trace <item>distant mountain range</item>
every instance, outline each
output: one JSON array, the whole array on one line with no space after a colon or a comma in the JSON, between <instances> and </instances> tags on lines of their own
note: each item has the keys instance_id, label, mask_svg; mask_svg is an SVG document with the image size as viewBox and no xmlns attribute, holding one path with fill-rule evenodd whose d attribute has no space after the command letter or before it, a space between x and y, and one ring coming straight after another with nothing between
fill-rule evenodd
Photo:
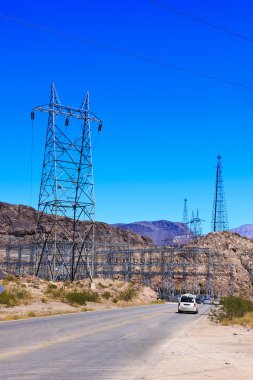
<instances>
[{"instance_id":1,"label":"distant mountain range","mask_svg":"<svg viewBox=\"0 0 253 380\"><path fill-rule=\"evenodd\" d=\"M128 230L151 239L155 245L162 245L167 243L176 242L182 243L187 242L188 238L191 234L189 228L184 223L167 221L165 220L160 220L147 222L149 221L134 222L126 224L122 223L113 224L112 226L120 228L124 230ZM229 230L232 232L238 233L240 235L248 238L253 239L253 224L245 224L243 226Z\"/></svg>"},{"instance_id":2,"label":"distant mountain range","mask_svg":"<svg viewBox=\"0 0 253 380\"><path fill-rule=\"evenodd\" d=\"M234 232L240 234L240 235L248 238L253 239L253 224L246 224L236 228L232 229L229 231Z\"/></svg>"},{"instance_id":3,"label":"distant mountain range","mask_svg":"<svg viewBox=\"0 0 253 380\"><path fill-rule=\"evenodd\" d=\"M129 230L133 232L152 239L153 243L157 245L165 244L174 241L179 241L181 242L191 234L189 228L184 223L167 221L165 220L160 220L158 221L149 221L151 222L146 221L136 222L125 224L123 223L113 224L114 227L118 227L125 230Z\"/></svg>"}]
</instances>

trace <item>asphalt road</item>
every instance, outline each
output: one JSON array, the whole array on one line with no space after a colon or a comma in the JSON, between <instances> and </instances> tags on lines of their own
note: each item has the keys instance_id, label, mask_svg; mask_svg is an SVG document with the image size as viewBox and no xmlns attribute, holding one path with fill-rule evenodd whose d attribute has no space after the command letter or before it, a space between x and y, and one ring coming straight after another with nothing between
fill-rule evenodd
<instances>
[{"instance_id":1,"label":"asphalt road","mask_svg":"<svg viewBox=\"0 0 253 380\"><path fill-rule=\"evenodd\" d=\"M173 338L187 329L200 318L202 314L206 313L211 306L205 305L199 306L199 315L187 314L177 314L177 304L156 305L73 314L0 323L0 379L16 379L20 380L39 379L50 379L120 380L141 379L137 374L146 364L152 365L152 354L165 342L170 341L173 345Z\"/></svg>"}]
</instances>

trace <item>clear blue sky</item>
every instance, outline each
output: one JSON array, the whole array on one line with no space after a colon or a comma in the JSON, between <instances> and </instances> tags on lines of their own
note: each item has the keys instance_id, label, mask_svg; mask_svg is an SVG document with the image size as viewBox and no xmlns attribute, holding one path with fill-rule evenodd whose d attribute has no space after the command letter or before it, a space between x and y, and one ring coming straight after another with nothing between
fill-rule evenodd
<instances>
[{"instance_id":1,"label":"clear blue sky","mask_svg":"<svg viewBox=\"0 0 253 380\"><path fill-rule=\"evenodd\" d=\"M216 156L220 153L223 158L225 188L230 228L236 227L246 223L253 223L253 91L215 81L153 63L25 25L0 17L1 63L1 170L0 201L37 206L46 124L35 124L32 178L32 202L30 202L31 162L31 130L30 111L32 107L47 103L49 99L50 83L54 81L62 103L79 106L86 90L90 90L91 108L103 121L104 126L94 153L94 165L97 220L110 223L165 219L175 221L182 221L183 198L189 199L189 211L199 209L201 218L205 219L204 231L208 232L210 228L215 176ZM40 1L10 1L0 3L0 14L23 20L104 45L146 57L253 87L253 42L244 40L179 15L157 5L148 0L110 1ZM165 4L172 6L216 24L221 24L244 35L253 36L252 18L253 6L252 1L190 1L160 0Z\"/></svg>"}]
</instances>

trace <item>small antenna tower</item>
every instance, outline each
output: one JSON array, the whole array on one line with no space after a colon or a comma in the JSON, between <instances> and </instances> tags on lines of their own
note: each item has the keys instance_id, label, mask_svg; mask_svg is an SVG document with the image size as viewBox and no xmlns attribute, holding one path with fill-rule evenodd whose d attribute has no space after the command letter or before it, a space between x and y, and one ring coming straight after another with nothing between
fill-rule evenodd
<instances>
[{"instance_id":1,"label":"small antenna tower","mask_svg":"<svg viewBox=\"0 0 253 380\"><path fill-rule=\"evenodd\" d=\"M211 228L212 232L227 230L229 228L225 197L223 182L222 170L221 155L218 155L217 159L218 159L216 171L216 178L213 209Z\"/></svg>"},{"instance_id":2,"label":"small antenna tower","mask_svg":"<svg viewBox=\"0 0 253 380\"><path fill-rule=\"evenodd\" d=\"M48 113L48 120L40 189L38 206L39 216L37 227L38 242L36 275L41 277L48 278L54 281L58 278L72 280L86 272L92 281L93 276L94 250L95 206L91 138L91 122L99 123L98 132L102 127L102 122L90 111L89 100L89 92L87 92L80 109L62 105L53 83L51 89L50 104L34 107L31 113L31 119L34 120L36 111Z\"/></svg>"},{"instance_id":3,"label":"small antenna tower","mask_svg":"<svg viewBox=\"0 0 253 380\"><path fill-rule=\"evenodd\" d=\"M188 212L187 203L187 199L184 199L184 203L183 216L183 223L186 224L189 222L188 217Z\"/></svg>"}]
</instances>

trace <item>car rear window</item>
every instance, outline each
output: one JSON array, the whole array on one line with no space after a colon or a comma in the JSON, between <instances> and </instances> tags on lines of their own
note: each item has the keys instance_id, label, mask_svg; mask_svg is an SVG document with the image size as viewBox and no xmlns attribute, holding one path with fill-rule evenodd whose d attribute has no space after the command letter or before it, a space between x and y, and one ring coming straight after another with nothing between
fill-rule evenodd
<instances>
[{"instance_id":1,"label":"car rear window","mask_svg":"<svg viewBox=\"0 0 253 380\"><path fill-rule=\"evenodd\" d=\"M194 302L194 298L192 297L188 297L185 296L181 297L181 298L180 302L184 302L193 303Z\"/></svg>"}]
</instances>

